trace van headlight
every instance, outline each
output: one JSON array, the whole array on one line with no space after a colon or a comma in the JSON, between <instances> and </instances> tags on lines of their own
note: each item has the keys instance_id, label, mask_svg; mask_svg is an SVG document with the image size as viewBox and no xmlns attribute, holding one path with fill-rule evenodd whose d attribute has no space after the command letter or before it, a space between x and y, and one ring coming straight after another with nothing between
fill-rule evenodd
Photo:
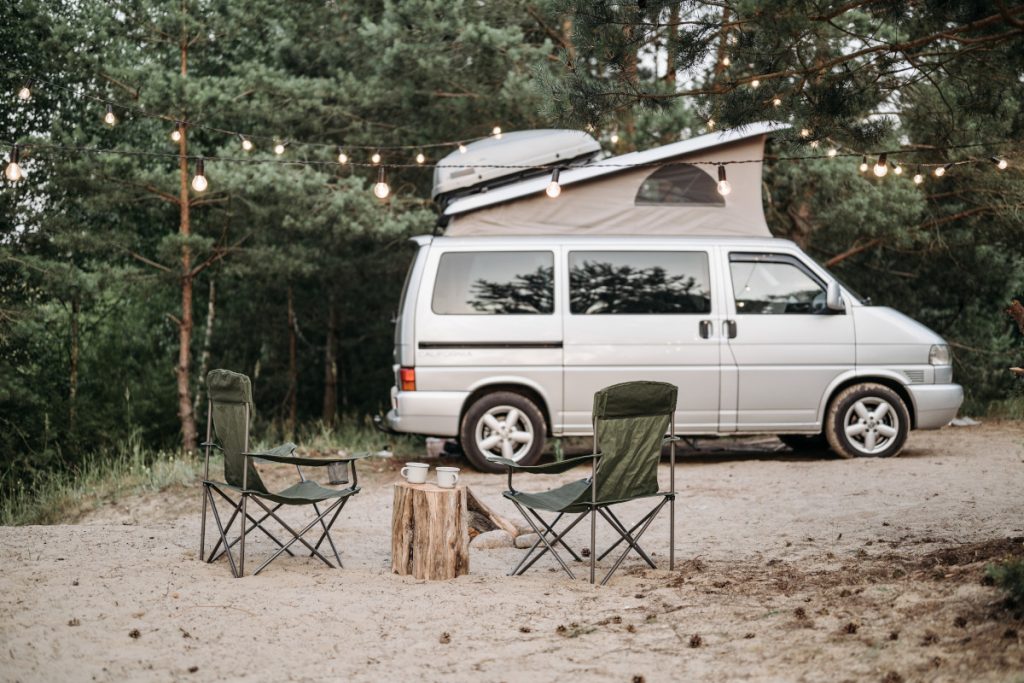
<instances>
[{"instance_id":1,"label":"van headlight","mask_svg":"<svg viewBox=\"0 0 1024 683\"><path fill-rule=\"evenodd\" d=\"M938 366L951 365L951 353L948 345L943 344L941 345L932 345L929 354L929 362L931 365Z\"/></svg>"}]
</instances>

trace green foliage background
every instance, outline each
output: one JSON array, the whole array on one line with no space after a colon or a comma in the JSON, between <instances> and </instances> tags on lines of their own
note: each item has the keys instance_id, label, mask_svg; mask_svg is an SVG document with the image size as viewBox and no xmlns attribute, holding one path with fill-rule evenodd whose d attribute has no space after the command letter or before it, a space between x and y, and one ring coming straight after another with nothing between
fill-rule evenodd
<instances>
[{"instance_id":1,"label":"green foliage background","mask_svg":"<svg viewBox=\"0 0 1024 683\"><path fill-rule=\"evenodd\" d=\"M173 152L168 125L122 112L114 129L101 124L102 106L80 95L88 93L209 125L262 133L255 156L269 158L270 138L321 141L325 148L289 147L289 159L331 159L337 145L408 145L486 135L495 123L507 130L585 124L615 152L642 149L702 132L709 114L733 126L777 115L848 144L942 146L1000 140L1016 165L1003 174L983 165L965 166L919 189L904 178L864 179L848 159L768 163L765 172L765 204L773 233L794 239L822 261L876 239L878 245L837 263L837 274L879 304L893 305L937 330L954 344L958 377L966 386L969 412L984 411L1013 391L1005 366L1024 353L1001 309L1012 296L1024 296L1024 182L1019 168L1024 96L1020 78L998 78L1022 64L1019 38L935 74L938 81L900 90L897 116L883 126L867 116L893 94L868 84L870 73L818 86L803 101L789 97L782 113L741 94L663 99L604 95L626 81L634 93L669 93L722 79L710 61L714 24L642 38L622 28L678 11L704 17L720 4L440 0L360 0L284 3L267 0L23 0L0 7L0 124L6 141ZM42 473L75 467L132 439L164 449L179 444L174 372L180 299L176 261L185 242L198 262L215 258L195 279L192 389L197 386L210 284L217 288L209 367L228 367L254 376L262 430L269 436L285 431L289 405L287 291L294 293L297 329L299 421L354 419L385 407L391 382L391 325L409 255L406 237L432 231L437 215L429 200L430 172L414 169L392 171L393 199L381 205L371 195L372 172L334 165L207 164L211 190L192 212L193 236L178 236L178 209L159 195L177 193L178 171L174 159L41 153L26 159L27 181L0 186L0 487L32 481ZM778 48L792 31L806 31L806 3L779 3L735 44L741 72L779 68ZM236 139L194 128L189 131L189 154L241 156ZM913 21L855 13L853 23L889 22L900 31L927 30L942 18L924 14ZM325 364L338 367L337 411L324 416ZM63 87L35 83L30 103L14 99L27 73ZM191 34L187 76L180 75L179 37ZM327 329L332 310L339 337L333 355L327 350ZM936 151L927 161L955 161L968 155ZM787 154L797 141L783 136L772 154ZM71 346L79 350L77 377L71 374ZM678 68L658 66L666 48ZM412 150L384 160L409 163ZM840 39L826 34L820 40L836 50ZM975 78L981 63L989 79Z\"/></svg>"}]
</instances>

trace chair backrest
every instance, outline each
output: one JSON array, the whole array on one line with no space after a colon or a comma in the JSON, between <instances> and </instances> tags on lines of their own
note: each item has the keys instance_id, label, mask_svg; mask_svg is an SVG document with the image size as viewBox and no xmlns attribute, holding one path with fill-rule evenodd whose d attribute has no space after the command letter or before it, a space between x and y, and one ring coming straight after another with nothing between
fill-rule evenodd
<instances>
[{"instance_id":1,"label":"chair backrest","mask_svg":"<svg viewBox=\"0 0 1024 683\"><path fill-rule=\"evenodd\" d=\"M217 441L223 450L225 483L242 488L245 462L243 454L248 447L249 428L254 410L251 382L246 375L223 369L216 369L209 372L206 379L210 416ZM246 484L249 490L267 492L263 482L250 461Z\"/></svg>"},{"instance_id":2,"label":"chair backrest","mask_svg":"<svg viewBox=\"0 0 1024 683\"><path fill-rule=\"evenodd\" d=\"M657 493L659 488L657 475L664 437L668 432L676 407L678 389L674 384L648 381L634 381L609 386L597 392L594 397L593 414L595 434L595 451L602 453L597 476L597 502L621 500Z\"/></svg>"}]
</instances>

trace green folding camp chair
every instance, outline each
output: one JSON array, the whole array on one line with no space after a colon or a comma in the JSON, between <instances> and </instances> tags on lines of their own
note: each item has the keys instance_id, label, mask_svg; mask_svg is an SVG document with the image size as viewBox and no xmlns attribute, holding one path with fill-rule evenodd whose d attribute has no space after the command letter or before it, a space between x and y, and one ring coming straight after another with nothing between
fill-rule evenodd
<instances>
[{"instance_id":1,"label":"green folding camp chair","mask_svg":"<svg viewBox=\"0 0 1024 683\"><path fill-rule=\"evenodd\" d=\"M575 580L574 574L555 548L560 545L578 562L583 560L564 541L565 536L589 514L591 523L590 560L590 582L594 584L596 563L624 542L628 545L601 581L605 585L632 549L653 569L656 565L638 543L665 504L670 503L670 568L674 570L674 517L675 413L678 389L675 385L659 382L640 381L617 384L595 393L593 409L594 454L542 465L522 466L509 459L491 455L488 459L508 467L508 490L502 494L513 503L538 535L538 539L509 575L521 575L549 551L565 572ZM513 487L512 476L515 471L556 475L586 462L591 464L591 476L542 493L523 493ZM660 497L661 501L629 529L611 509L613 505L645 497ZM598 557L596 551L596 522L599 514L620 537ZM663 445L670 443L670 491L659 491L657 473ZM536 510L558 514L549 525ZM574 518L559 532L555 528L566 514Z\"/></svg>"},{"instance_id":2,"label":"green folding camp chair","mask_svg":"<svg viewBox=\"0 0 1024 683\"><path fill-rule=\"evenodd\" d=\"M350 497L359 491L355 461L367 455L325 459L296 457L292 455L297 445L287 443L263 453L249 453L249 428L253 410L251 381L247 376L219 368L207 374L208 412L205 458L200 549L200 558L211 562L226 554L234 577L241 577L244 573L246 535L258 529L277 545L278 549L252 573L257 574L284 552L292 556L291 546L297 541L331 568L335 567L319 550L325 539L330 546L339 567L343 566L340 555L330 534L332 526ZM269 493L254 466L254 460L293 465L298 469L299 482L277 493ZM283 506L311 505L317 516L298 532L279 517L277 511ZM349 484L344 489L329 489L305 478L301 467L336 467L342 472L333 476L331 484ZM205 556L207 503L210 507L220 537L210 554ZM224 482L211 480L209 475L210 454L214 447L222 452L224 459ZM279 540L264 525L271 518L292 537L286 543ZM222 524L214 493L227 502L232 511L227 523ZM263 514L257 519L246 511L249 498L263 509ZM312 545L303 536L319 524L320 538ZM235 538L228 541L235 519L252 522L247 526L240 521L241 530ZM237 544L239 548L237 565L230 549ZM322 512L319 504L329 503ZM348 468L339 468L338 464L346 464Z\"/></svg>"}]
</instances>

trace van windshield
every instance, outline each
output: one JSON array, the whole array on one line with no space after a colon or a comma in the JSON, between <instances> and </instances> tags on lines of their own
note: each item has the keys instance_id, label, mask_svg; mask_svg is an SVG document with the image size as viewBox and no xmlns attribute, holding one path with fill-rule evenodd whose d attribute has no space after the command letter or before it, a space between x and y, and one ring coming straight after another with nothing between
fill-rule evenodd
<instances>
[{"instance_id":1,"label":"van windshield","mask_svg":"<svg viewBox=\"0 0 1024 683\"><path fill-rule=\"evenodd\" d=\"M834 280L845 290L850 294L862 305L871 305L871 301L869 297L864 297L851 287L844 281L822 264L818 263L819 266Z\"/></svg>"}]
</instances>

